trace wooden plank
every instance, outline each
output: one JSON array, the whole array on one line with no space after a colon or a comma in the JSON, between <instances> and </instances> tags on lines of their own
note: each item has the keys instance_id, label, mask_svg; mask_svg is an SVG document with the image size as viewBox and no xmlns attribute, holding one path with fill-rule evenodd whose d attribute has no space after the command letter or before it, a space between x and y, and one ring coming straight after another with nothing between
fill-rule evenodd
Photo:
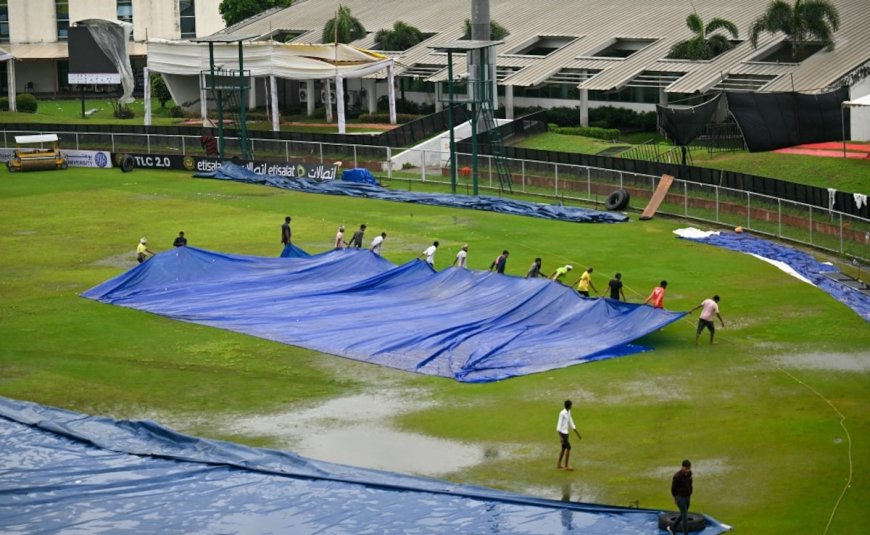
<instances>
[{"instance_id":1,"label":"wooden plank","mask_svg":"<svg viewBox=\"0 0 870 535\"><path fill-rule=\"evenodd\" d=\"M653 195L648 203L639 219L642 220L647 220L652 219L665 197L674 181L674 177L670 175L664 174L661 179Z\"/></svg>"}]
</instances>

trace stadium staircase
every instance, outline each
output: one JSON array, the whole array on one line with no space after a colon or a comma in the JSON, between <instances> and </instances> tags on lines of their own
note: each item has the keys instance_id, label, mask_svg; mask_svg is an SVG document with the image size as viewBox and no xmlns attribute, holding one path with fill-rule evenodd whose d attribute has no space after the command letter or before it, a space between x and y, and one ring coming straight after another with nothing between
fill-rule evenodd
<instances>
[{"instance_id":1,"label":"stadium staircase","mask_svg":"<svg viewBox=\"0 0 870 535\"><path fill-rule=\"evenodd\" d=\"M508 162L505 153L505 146L503 137L497 121L495 119L495 112L493 108L491 99L483 99L481 110L481 117L484 123L488 136L490 147L491 156L494 161L499 183L499 188L501 193L508 192L512 192L512 176Z\"/></svg>"}]
</instances>

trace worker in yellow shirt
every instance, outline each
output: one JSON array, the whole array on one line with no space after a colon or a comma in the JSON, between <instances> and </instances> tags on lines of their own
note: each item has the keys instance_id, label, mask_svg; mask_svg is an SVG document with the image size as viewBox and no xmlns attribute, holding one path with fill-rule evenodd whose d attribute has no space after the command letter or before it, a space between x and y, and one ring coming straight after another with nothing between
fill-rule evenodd
<instances>
[{"instance_id":1,"label":"worker in yellow shirt","mask_svg":"<svg viewBox=\"0 0 870 535\"><path fill-rule=\"evenodd\" d=\"M138 263L142 263L147 259L146 254L154 257L155 253L149 250L147 246L147 239L144 237L142 237L139 242L137 249L137 259Z\"/></svg>"},{"instance_id":2,"label":"worker in yellow shirt","mask_svg":"<svg viewBox=\"0 0 870 535\"><path fill-rule=\"evenodd\" d=\"M585 297L589 297L589 290L590 288L597 293L598 292L591 280L591 274L594 270L593 267L589 267L581 276L575 283L577 284L577 291Z\"/></svg>"}]
</instances>

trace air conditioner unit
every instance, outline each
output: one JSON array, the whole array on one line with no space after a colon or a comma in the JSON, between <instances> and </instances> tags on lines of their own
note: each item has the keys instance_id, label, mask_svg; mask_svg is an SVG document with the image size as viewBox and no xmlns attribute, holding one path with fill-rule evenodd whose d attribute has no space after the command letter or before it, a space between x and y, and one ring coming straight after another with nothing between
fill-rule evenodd
<instances>
[{"instance_id":1,"label":"air conditioner unit","mask_svg":"<svg viewBox=\"0 0 870 535\"><path fill-rule=\"evenodd\" d=\"M307 90L303 88L300 88L298 94L299 99L300 103L305 103L308 101L308 97Z\"/></svg>"},{"instance_id":2,"label":"air conditioner unit","mask_svg":"<svg viewBox=\"0 0 870 535\"><path fill-rule=\"evenodd\" d=\"M330 102L335 102L336 99L335 92L332 90L329 91L327 97L327 90L322 88L320 97L322 102L326 102L328 97Z\"/></svg>"}]
</instances>

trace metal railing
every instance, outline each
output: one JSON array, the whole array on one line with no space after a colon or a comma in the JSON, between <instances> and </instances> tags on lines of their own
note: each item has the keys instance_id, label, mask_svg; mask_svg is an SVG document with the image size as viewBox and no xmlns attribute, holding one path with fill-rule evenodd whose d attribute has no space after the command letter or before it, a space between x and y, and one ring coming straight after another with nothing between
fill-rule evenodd
<instances>
[{"instance_id":1,"label":"metal railing","mask_svg":"<svg viewBox=\"0 0 870 535\"><path fill-rule=\"evenodd\" d=\"M676 179L659 209L659 213L731 227L741 226L753 232L787 240L855 259L863 263L870 263L870 220L837 211L770 196L719 186ZM258 158L280 160L303 160L310 163L330 163L341 161L343 167L367 167L395 188L413 187L413 183L425 183L435 189L448 187L450 183L449 169L443 166L449 159L445 152L432 150L412 150L410 159L406 152L403 166L390 161L396 150L390 147L260 139L248 140ZM514 180L514 196L519 196L602 205L611 192L620 188L629 191L633 207L645 206L657 187L660 177L623 171L586 166L507 158ZM69 149L192 155L206 155L198 136L146 134L59 133L61 146ZM499 187L496 165L491 156L479 155L479 187L497 194ZM461 192L470 191L472 177L459 173L458 186ZM21 132L2 131L3 147L14 147L14 135ZM457 153L457 166L471 167L471 154ZM238 138L227 138L227 153L239 152Z\"/></svg>"}]
</instances>

